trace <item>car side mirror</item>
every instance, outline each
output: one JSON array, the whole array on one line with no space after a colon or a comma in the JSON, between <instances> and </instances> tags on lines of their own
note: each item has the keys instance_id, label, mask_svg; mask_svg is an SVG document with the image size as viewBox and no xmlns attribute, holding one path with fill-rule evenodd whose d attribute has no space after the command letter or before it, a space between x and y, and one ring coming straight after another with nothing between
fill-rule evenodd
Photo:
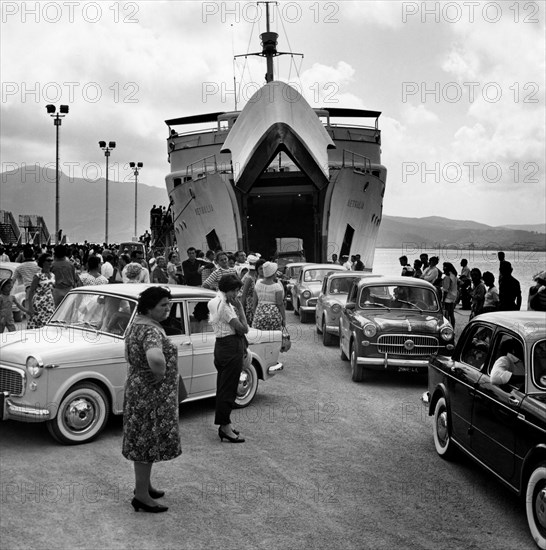
<instances>
[{"instance_id":1,"label":"car side mirror","mask_svg":"<svg viewBox=\"0 0 546 550\"><path fill-rule=\"evenodd\" d=\"M353 302L345 304L345 309L348 310L354 310L356 307L356 303Z\"/></svg>"}]
</instances>

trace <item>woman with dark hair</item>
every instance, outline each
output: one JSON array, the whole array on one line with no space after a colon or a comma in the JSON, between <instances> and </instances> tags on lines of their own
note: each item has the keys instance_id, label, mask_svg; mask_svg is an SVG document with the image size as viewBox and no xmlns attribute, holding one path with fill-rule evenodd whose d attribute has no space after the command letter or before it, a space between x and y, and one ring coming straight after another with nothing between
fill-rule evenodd
<instances>
[{"instance_id":1,"label":"woman with dark hair","mask_svg":"<svg viewBox=\"0 0 546 550\"><path fill-rule=\"evenodd\" d=\"M128 374L125 390L124 402L122 454L126 459L134 461L135 481L135 496L131 503L136 512L141 509L147 512L158 513L167 511L169 507L158 505L154 499L163 497L165 492L153 488L151 481L151 472L153 463L173 459L181 454L181 449L178 419L178 354L176 346L168 339L160 322L168 317L170 310L170 291L164 287L155 286L148 288L140 294L137 309L138 314L126 337L126 359L128 363Z\"/></svg>"},{"instance_id":2,"label":"woman with dark hair","mask_svg":"<svg viewBox=\"0 0 546 550\"><path fill-rule=\"evenodd\" d=\"M457 271L451 262L443 262L443 272L445 276L442 281L442 301L445 315L448 319L453 327L455 327L455 323L454 310L458 292Z\"/></svg>"},{"instance_id":3,"label":"woman with dark hair","mask_svg":"<svg viewBox=\"0 0 546 550\"><path fill-rule=\"evenodd\" d=\"M495 286L495 277L492 272L487 271L482 274L483 281L487 289L485 295L483 309L482 313L497 311L499 303L499 294L497 289Z\"/></svg>"},{"instance_id":4,"label":"woman with dark hair","mask_svg":"<svg viewBox=\"0 0 546 550\"><path fill-rule=\"evenodd\" d=\"M34 275L29 291L29 296L28 301L31 318L27 322L27 329L35 329L44 326L49 320L55 310L54 297L53 293L55 281L55 277L51 270L53 259L50 254L42 254L37 261L40 272Z\"/></svg>"},{"instance_id":5,"label":"woman with dark hair","mask_svg":"<svg viewBox=\"0 0 546 550\"><path fill-rule=\"evenodd\" d=\"M81 281L83 286L92 285L97 285L108 284L108 279L101 274L101 267L100 258L97 256L89 256L87 263L87 272L79 275Z\"/></svg>"},{"instance_id":6,"label":"woman with dark hair","mask_svg":"<svg viewBox=\"0 0 546 550\"><path fill-rule=\"evenodd\" d=\"M479 268L472 268L470 273L472 282L471 302L472 300L471 309L469 320L483 312L484 299L485 300L486 289L482 279L482 274Z\"/></svg>"},{"instance_id":7,"label":"woman with dark hair","mask_svg":"<svg viewBox=\"0 0 546 550\"><path fill-rule=\"evenodd\" d=\"M246 440L240 436L238 431L234 430L231 424L230 414L235 402L240 375L242 371L244 357L247 352L247 343L245 335L248 331L248 326L243 307L237 296L238 292L242 285L240 279L234 274L222 275L218 283L219 294L209 302L210 321L213 327L216 337L214 353L214 363L218 372L217 381L215 424L219 425L218 434L221 440L226 440L233 443L241 443Z\"/></svg>"}]
</instances>

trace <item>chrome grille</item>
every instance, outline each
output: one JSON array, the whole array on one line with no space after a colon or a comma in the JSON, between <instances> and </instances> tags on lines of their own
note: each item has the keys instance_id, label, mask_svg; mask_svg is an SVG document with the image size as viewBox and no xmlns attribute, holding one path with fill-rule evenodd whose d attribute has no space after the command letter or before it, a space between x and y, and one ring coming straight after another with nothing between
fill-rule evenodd
<instances>
[{"instance_id":1,"label":"chrome grille","mask_svg":"<svg viewBox=\"0 0 546 550\"><path fill-rule=\"evenodd\" d=\"M6 391L15 396L19 396L23 395L24 389L24 375L21 371L12 369L5 367L0 367L0 391L2 392Z\"/></svg>"},{"instance_id":2,"label":"chrome grille","mask_svg":"<svg viewBox=\"0 0 546 550\"><path fill-rule=\"evenodd\" d=\"M401 335L391 334L379 336L377 343L379 353L384 353L411 356L427 356L431 354L437 353L439 347L438 338L431 336L412 335L406 334ZM405 344L410 339L414 344L413 349L406 349Z\"/></svg>"}]
</instances>

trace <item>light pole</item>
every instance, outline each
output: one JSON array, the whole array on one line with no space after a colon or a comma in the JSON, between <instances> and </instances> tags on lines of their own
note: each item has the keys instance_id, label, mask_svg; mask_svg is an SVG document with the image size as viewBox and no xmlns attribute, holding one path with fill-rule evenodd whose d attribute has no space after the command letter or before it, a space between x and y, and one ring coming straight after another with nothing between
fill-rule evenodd
<instances>
[{"instance_id":1,"label":"light pole","mask_svg":"<svg viewBox=\"0 0 546 550\"><path fill-rule=\"evenodd\" d=\"M137 190L139 170L143 167L143 163L139 162L135 164L133 161L128 164L133 171L135 178L135 197L134 204L135 202L134 219L134 236L136 241L137 233Z\"/></svg>"},{"instance_id":2,"label":"light pole","mask_svg":"<svg viewBox=\"0 0 546 550\"><path fill-rule=\"evenodd\" d=\"M104 152L106 159L106 194L105 217L105 244L108 245L108 226L109 204L109 198L108 189L109 177L108 166L109 158L111 150L116 147L116 142L110 141L106 147L106 141L99 141L99 146Z\"/></svg>"},{"instance_id":3,"label":"light pole","mask_svg":"<svg viewBox=\"0 0 546 550\"><path fill-rule=\"evenodd\" d=\"M56 113L56 105L50 104L46 106L47 113L54 119L54 125L56 128L56 179L55 196L56 194L55 203L55 240L56 244L60 243L59 233L60 231L60 203L59 160L59 133L62 122L62 118L69 112L69 107L66 105L60 105L59 109L59 113Z\"/></svg>"}]
</instances>

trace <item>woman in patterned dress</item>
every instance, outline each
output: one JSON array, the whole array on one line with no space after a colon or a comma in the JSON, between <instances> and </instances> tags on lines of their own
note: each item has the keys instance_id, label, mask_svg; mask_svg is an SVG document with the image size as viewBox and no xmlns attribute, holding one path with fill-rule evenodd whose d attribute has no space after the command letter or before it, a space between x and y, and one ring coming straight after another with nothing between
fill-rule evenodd
<instances>
[{"instance_id":1,"label":"woman in patterned dress","mask_svg":"<svg viewBox=\"0 0 546 550\"><path fill-rule=\"evenodd\" d=\"M265 262L262 267L264 278L256 282L254 292L254 306L253 327L262 330L281 330L285 323L284 289L281 283L276 280L277 264L273 262Z\"/></svg>"},{"instance_id":2,"label":"woman in patterned dress","mask_svg":"<svg viewBox=\"0 0 546 550\"><path fill-rule=\"evenodd\" d=\"M154 286L147 289L140 294L137 310L138 314L126 337L126 357L128 364L128 374L125 390L124 404L122 453L124 457L134 462L135 480L135 496L131 503L136 512L141 509L147 512L157 513L167 511L168 507L159 505L154 499L163 497L165 492L153 488L151 481L151 473L154 462L174 459L181 454L181 448L178 419L178 355L176 346L168 339L160 322L168 317L170 309L170 291L164 287Z\"/></svg>"},{"instance_id":3,"label":"woman in patterned dress","mask_svg":"<svg viewBox=\"0 0 546 550\"><path fill-rule=\"evenodd\" d=\"M41 270L34 277L31 284L29 292L29 309L31 316L27 324L27 329L35 329L44 326L49 320L55 309L53 295L53 290L55 282L55 278L51 270L53 259L49 254L43 254L38 258L37 263Z\"/></svg>"}]
</instances>

